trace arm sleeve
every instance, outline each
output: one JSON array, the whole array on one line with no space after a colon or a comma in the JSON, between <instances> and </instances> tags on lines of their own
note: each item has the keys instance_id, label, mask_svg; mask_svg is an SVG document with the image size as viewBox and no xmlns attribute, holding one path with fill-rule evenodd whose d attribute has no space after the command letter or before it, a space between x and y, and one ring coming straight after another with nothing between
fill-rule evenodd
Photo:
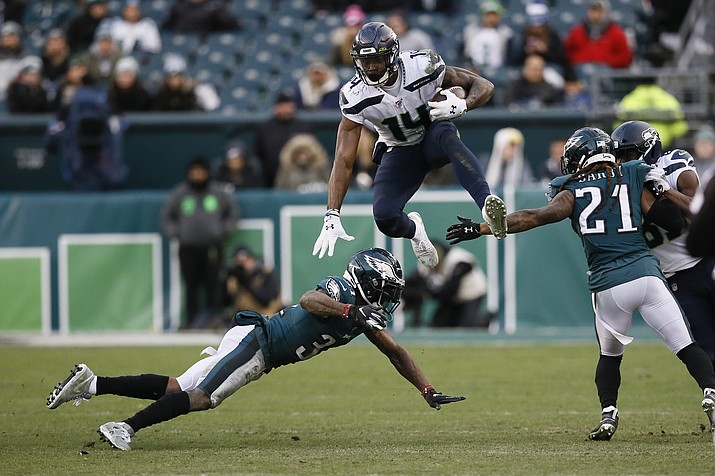
<instances>
[{"instance_id":1,"label":"arm sleeve","mask_svg":"<svg viewBox=\"0 0 715 476\"><path fill-rule=\"evenodd\" d=\"M704 194L704 202L699 212L692 220L686 242L687 250L694 256L702 256L715 255L715 179L711 179L706 188Z\"/></svg>"},{"instance_id":2,"label":"arm sleeve","mask_svg":"<svg viewBox=\"0 0 715 476\"><path fill-rule=\"evenodd\" d=\"M665 198L654 202L645 217L648 221L652 222L664 229L670 234L677 235L681 232L685 224L685 220L683 215L679 208L673 203Z\"/></svg>"}]
</instances>

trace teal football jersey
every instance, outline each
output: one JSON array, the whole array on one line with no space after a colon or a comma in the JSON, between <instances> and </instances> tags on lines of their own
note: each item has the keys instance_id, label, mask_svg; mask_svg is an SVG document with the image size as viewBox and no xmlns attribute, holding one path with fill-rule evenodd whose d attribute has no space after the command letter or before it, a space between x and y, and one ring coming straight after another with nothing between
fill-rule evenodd
<instances>
[{"instance_id":1,"label":"teal football jersey","mask_svg":"<svg viewBox=\"0 0 715 476\"><path fill-rule=\"evenodd\" d=\"M563 189L574 195L574 209L570 218L573 229L581 238L588 265L588 283L590 291L597 292L648 275L664 278L659 268L659 263L649 250L642 232L643 216L641 208L641 195L643 190L645 175L651 170L649 166L640 161L632 161L619 165L622 174L621 185L618 184L618 177L611 177L609 186L606 170L580 177L565 184ZM550 196L555 196L569 176L562 176L553 180L550 185Z\"/></svg>"},{"instance_id":2,"label":"teal football jersey","mask_svg":"<svg viewBox=\"0 0 715 476\"><path fill-rule=\"evenodd\" d=\"M266 361L266 370L308 359L328 349L345 345L363 332L363 328L355 326L354 321L337 317L324 318L311 314L298 305L293 305L282 310L272 316L262 316L255 313L245 313L243 319L237 319L238 324L259 324L257 335ZM356 300L355 288L345 279L337 276L330 276L319 283L317 288L325 290L334 300L348 304L355 304Z\"/></svg>"}]
</instances>

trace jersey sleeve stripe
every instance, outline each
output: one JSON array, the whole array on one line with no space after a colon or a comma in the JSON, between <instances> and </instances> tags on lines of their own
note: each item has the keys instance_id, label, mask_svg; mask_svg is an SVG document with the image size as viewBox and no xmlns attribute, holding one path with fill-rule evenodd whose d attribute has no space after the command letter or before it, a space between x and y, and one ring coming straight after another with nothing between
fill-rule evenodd
<instances>
[{"instance_id":1,"label":"jersey sleeve stripe","mask_svg":"<svg viewBox=\"0 0 715 476\"><path fill-rule=\"evenodd\" d=\"M373 105L378 104L383 100L384 94L377 96L371 97L363 100L351 107L343 108L342 110L343 114L357 114L366 108Z\"/></svg>"},{"instance_id":2,"label":"jersey sleeve stripe","mask_svg":"<svg viewBox=\"0 0 715 476\"><path fill-rule=\"evenodd\" d=\"M430 74L419 78L410 84L405 86L405 89L409 91L414 91L438 78L440 74L444 71L446 65L440 65Z\"/></svg>"}]
</instances>

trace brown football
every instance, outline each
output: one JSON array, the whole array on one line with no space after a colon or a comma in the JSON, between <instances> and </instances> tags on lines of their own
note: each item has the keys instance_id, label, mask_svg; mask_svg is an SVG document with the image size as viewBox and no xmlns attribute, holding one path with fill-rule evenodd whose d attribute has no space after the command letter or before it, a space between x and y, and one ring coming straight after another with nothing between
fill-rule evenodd
<instances>
[{"instance_id":1,"label":"brown football","mask_svg":"<svg viewBox=\"0 0 715 476\"><path fill-rule=\"evenodd\" d=\"M462 99L466 98L466 91L460 86L452 86L452 87L444 89L448 89L458 97ZM446 97L439 91L432 97L431 101L437 102L446 100Z\"/></svg>"}]
</instances>

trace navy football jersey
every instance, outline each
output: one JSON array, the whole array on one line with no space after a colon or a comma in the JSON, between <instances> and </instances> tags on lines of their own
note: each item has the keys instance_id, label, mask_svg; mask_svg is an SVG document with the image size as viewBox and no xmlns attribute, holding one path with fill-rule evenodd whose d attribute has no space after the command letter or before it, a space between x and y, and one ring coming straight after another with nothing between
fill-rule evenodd
<instances>
[{"instance_id":1,"label":"navy football jersey","mask_svg":"<svg viewBox=\"0 0 715 476\"><path fill-rule=\"evenodd\" d=\"M265 357L267 371L280 366L306 360L328 349L344 345L363 333L364 328L356 326L354 321L337 317L320 317L310 313L298 305L293 305L282 310L272 316L263 316L253 313L246 313L245 319L236 319L239 324L257 324L259 343ZM356 300L355 289L346 279L336 276L330 276L319 283L317 288L325 290L331 298L342 303L355 304Z\"/></svg>"},{"instance_id":2,"label":"navy football jersey","mask_svg":"<svg viewBox=\"0 0 715 476\"><path fill-rule=\"evenodd\" d=\"M643 217L641 207L641 195L643 190L645 176L652 168L640 161L630 161L619 166L622 175L621 184L618 186L618 177L611 177L609 187L606 169L567 182L563 188L574 195L574 209L570 218L573 229L581 238L588 265L588 283L590 291L597 292L648 275L664 278L659 268L657 259L651 253L642 234ZM569 176L554 178L550 185L551 197L555 196Z\"/></svg>"}]
</instances>

